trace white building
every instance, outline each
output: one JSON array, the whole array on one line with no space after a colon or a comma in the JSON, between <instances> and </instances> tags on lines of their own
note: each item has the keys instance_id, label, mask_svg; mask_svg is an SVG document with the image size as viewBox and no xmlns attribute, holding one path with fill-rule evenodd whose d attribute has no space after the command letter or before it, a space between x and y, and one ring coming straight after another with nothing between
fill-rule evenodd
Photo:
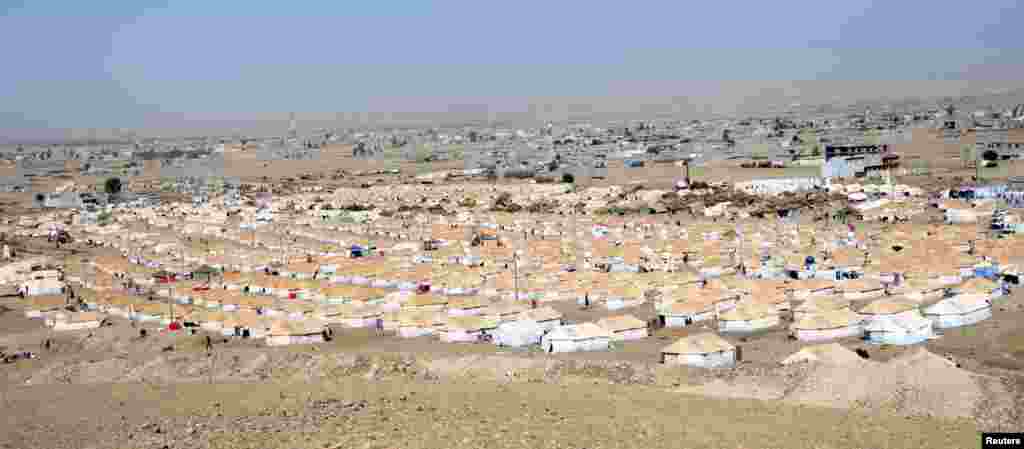
<instances>
[{"instance_id":1,"label":"white building","mask_svg":"<svg viewBox=\"0 0 1024 449\"><path fill-rule=\"evenodd\" d=\"M63 331L89 329L94 329L100 327L101 318L99 314L95 312L88 312L66 313L61 312L54 315L53 320L48 320L47 325L51 327L56 331Z\"/></svg>"},{"instance_id":2,"label":"white building","mask_svg":"<svg viewBox=\"0 0 1024 449\"><path fill-rule=\"evenodd\" d=\"M707 368L732 367L738 360L736 347L714 333L703 333L683 338L662 349L662 362L669 365L682 365Z\"/></svg>"},{"instance_id":3,"label":"white building","mask_svg":"<svg viewBox=\"0 0 1024 449\"><path fill-rule=\"evenodd\" d=\"M485 334L494 331L498 326L498 320L490 317L472 316L449 316L443 330L440 334L440 340L443 342L479 342Z\"/></svg>"},{"instance_id":4,"label":"white building","mask_svg":"<svg viewBox=\"0 0 1024 449\"><path fill-rule=\"evenodd\" d=\"M534 320L520 320L502 323L498 328L492 332L494 344L499 346L514 347L521 347L536 344L540 344L542 337L547 330Z\"/></svg>"},{"instance_id":5,"label":"white building","mask_svg":"<svg viewBox=\"0 0 1024 449\"><path fill-rule=\"evenodd\" d=\"M791 327L791 335L801 341L824 341L842 338L859 337L864 334L864 318L848 308L840 309L823 310L799 316Z\"/></svg>"},{"instance_id":6,"label":"white building","mask_svg":"<svg viewBox=\"0 0 1024 449\"><path fill-rule=\"evenodd\" d=\"M626 341L642 339L649 336L647 323L631 315L623 315L621 316L603 318L596 323L600 327L610 333L613 341Z\"/></svg>"},{"instance_id":7,"label":"white building","mask_svg":"<svg viewBox=\"0 0 1024 449\"><path fill-rule=\"evenodd\" d=\"M542 337L541 344L545 351L550 353L559 352L598 351L608 350L611 342L611 333L592 323L581 323L583 324L567 325L555 328Z\"/></svg>"},{"instance_id":8,"label":"white building","mask_svg":"<svg viewBox=\"0 0 1024 449\"><path fill-rule=\"evenodd\" d=\"M750 333L765 330L780 324L780 314L777 306L769 304L755 303L743 303L732 310L721 314L718 321L719 325L719 331L725 333Z\"/></svg>"},{"instance_id":9,"label":"white building","mask_svg":"<svg viewBox=\"0 0 1024 449\"><path fill-rule=\"evenodd\" d=\"M859 311L860 315L866 319L865 334L867 340L873 343L902 345L920 343L934 336L932 322L923 316L918 304L910 301L892 298L882 298L869 304Z\"/></svg>"},{"instance_id":10,"label":"white building","mask_svg":"<svg viewBox=\"0 0 1024 449\"><path fill-rule=\"evenodd\" d=\"M957 295L953 297L944 299L924 309L924 316L932 321L935 328L942 329L972 325L990 318L992 314L992 305L989 299L982 295Z\"/></svg>"},{"instance_id":11,"label":"white building","mask_svg":"<svg viewBox=\"0 0 1024 449\"><path fill-rule=\"evenodd\" d=\"M322 323L314 320L304 320L300 321L286 320L273 322L265 342L269 346L276 346L298 344L305 344L320 343L324 342L323 333L326 328Z\"/></svg>"},{"instance_id":12,"label":"white building","mask_svg":"<svg viewBox=\"0 0 1024 449\"><path fill-rule=\"evenodd\" d=\"M758 179L733 184L735 189L753 195L762 195L771 196L780 194L784 192L796 192L809 191L825 187L825 182L822 178L816 177L803 177L799 178L780 178Z\"/></svg>"}]
</instances>

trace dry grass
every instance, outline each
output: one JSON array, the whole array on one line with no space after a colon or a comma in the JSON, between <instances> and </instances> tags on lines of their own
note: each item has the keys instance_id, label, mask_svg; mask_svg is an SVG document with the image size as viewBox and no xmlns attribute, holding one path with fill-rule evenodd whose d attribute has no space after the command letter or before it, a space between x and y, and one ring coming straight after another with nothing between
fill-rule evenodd
<instances>
[{"instance_id":1,"label":"dry grass","mask_svg":"<svg viewBox=\"0 0 1024 449\"><path fill-rule=\"evenodd\" d=\"M400 381L367 382L358 378L316 384L206 385L180 385L156 387L135 384L82 388L50 387L19 390L10 395L11 406L33 413L54 413L53 422L75 422L83 432L95 425L96 417L86 414L70 420L61 416L83 410L40 403L46 396L68 395L66 404L90 404L127 417L129 424L162 417L192 417L199 422L265 415L291 416L304 414L311 400L368 401L366 412L327 420L313 432L272 430L258 431L224 428L203 436L212 448L239 448L409 447L442 448L454 447L531 448L547 447L724 448L761 447L765 448L970 447L977 444L977 430L961 423L924 419L897 419L809 407L799 407L748 400L718 400L632 387L627 388L581 382L574 385L518 384L512 387L483 382L454 385L439 385ZM102 447L136 446L114 430Z\"/></svg>"},{"instance_id":2,"label":"dry grass","mask_svg":"<svg viewBox=\"0 0 1024 449\"><path fill-rule=\"evenodd\" d=\"M1024 359L1024 330L1016 330L1018 331L1005 336L1003 342L1004 340L1005 347L1008 353L1012 354L1019 359Z\"/></svg>"}]
</instances>

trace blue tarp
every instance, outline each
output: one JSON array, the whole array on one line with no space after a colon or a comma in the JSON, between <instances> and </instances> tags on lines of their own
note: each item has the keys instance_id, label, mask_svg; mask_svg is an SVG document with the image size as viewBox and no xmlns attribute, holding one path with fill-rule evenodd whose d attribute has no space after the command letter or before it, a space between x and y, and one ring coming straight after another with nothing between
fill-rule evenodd
<instances>
[{"instance_id":1,"label":"blue tarp","mask_svg":"<svg viewBox=\"0 0 1024 449\"><path fill-rule=\"evenodd\" d=\"M978 267L980 268L975 268L974 272L976 277L990 278L989 279L997 277L999 273L997 267Z\"/></svg>"}]
</instances>

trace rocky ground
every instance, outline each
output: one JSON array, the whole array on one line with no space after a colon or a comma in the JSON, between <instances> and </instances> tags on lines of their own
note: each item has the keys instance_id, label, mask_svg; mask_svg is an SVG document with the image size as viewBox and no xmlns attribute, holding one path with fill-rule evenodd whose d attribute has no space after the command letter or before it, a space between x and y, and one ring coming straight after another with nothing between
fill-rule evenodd
<instances>
[{"instance_id":1,"label":"rocky ground","mask_svg":"<svg viewBox=\"0 0 1024 449\"><path fill-rule=\"evenodd\" d=\"M96 448L392 448L396 447L599 448L624 447L647 448L721 448L970 447L977 444L976 430L970 423L920 418L897 419L854 412L741 399L723 400L685 394L665 395L665 391L639 386L616 386L601 382L500 384L492 382L435 383L402 379L374 380L354 377L309 383L297 382L156 385L134 384L29 387L5 392L5 409L19 411L6 421L1 447Z\"/></svg>"}]
</instances>

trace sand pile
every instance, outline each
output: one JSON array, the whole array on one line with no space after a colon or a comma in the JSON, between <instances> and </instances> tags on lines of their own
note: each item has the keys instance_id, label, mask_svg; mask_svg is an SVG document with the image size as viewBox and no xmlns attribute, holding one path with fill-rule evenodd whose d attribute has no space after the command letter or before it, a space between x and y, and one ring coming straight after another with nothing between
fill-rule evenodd
<instances>
[{"instance_id":1,"label":"sand pile","mask_svg":"<svg viewBox=\"0 0 1024 449\"><path fill-rule=\"evenodd\" d=\"M782 365L790 365L800 363L819 363L831 365L847 365L859 363L862 359L854 352L836 343L832 343L820 345L809 346L788 357L781 362Z\"/></svg>"},{"instance_id":2,"label":"sand pile","mask_svg":"<svg viewBox=\"0 0 1024 449\"><path fill-rule=\"evenodd\" d=\"M972 414L975 406L982 398L982 392L978 381L972 373L956 367L954 363L922 348L917 352L893 361L887 366L894 376L898 373L902 374L902 382L909 387L905 391L908 395L903 398L906 402L903 408L915 414L920 411L932 411L939 416L968 416Z\"/></svg>"},{"instance_id":3,"label":"sand pile","mask_svg":"<svg viewBox=\"0 0 1024 449\"><path fill-rule=\"evenodd\" d=\"M950 417L966 417L971 415L982 397L979 383L970 372L957 368L949 361L922 348L911 354L884 364L860 359L838 364L818 363L809 366L805 375L796 377L795 382L788 390L785 399L832 407L844 408L854 406L862 406L872 409L884 409L899 414Z\"/></svg>"}]
</instances>

